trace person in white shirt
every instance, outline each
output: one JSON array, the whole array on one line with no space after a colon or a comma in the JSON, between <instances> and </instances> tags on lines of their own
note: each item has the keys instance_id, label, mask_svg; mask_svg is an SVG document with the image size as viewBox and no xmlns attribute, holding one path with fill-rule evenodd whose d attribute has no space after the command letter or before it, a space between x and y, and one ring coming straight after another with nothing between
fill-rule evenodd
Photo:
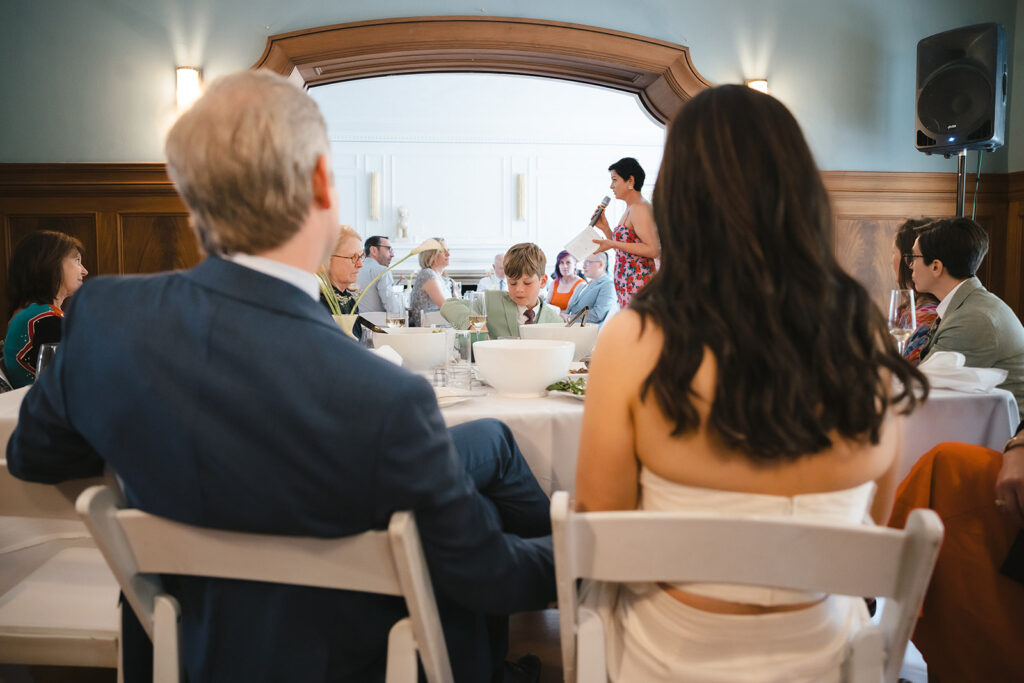
<instances>
[{"instance_id":1,"label":"person in white shirt","mask_svg":"<svg viewBox=\"0 0 1024 683\"><path fill-rule=\"evenodd\" d=\"M359 307L361 312L385 312L384 302L387 293L391 291L393 283L392 275L389 271L374 282L377 277L389 266L394 256L394 252L388 237L376 235L368 238L364 244L364 252L367 258L357 280L357 289L361 291L373 284L372 288L363 294Z\"/></svg>"},{"instance_id":2,"label":"person in white shirt","mask_svg":"<svg viewBox=\"0 0 1024 683\"><path fill-rule=\"evenodd\" d=\"M507 291L507 286L503 264L504 262L504 254L497 254L494 259L493 268L487 275L479 280L477 284L477 291L494 290Z\"/></svg>"}]
</instances>

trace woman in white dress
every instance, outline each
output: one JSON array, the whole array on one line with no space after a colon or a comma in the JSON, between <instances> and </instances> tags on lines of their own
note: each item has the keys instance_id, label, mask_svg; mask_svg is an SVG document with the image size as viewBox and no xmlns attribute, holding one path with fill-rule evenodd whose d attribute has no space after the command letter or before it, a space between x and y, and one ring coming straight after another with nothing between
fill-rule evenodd
<instances>
[{"instance_id":1,"label":"woman in white dress","mask_svg":"<svg viewBox=\"0 0 1024 683\"><path fill-rule=\"evenodd\" d=\"M894 375L908 390L925 391L924 377L898 355L883 318L862 286L843 271L833 253L833 220L826 191L797 122L779 101L743 86L723 86L700 93L685 105L671 125L654 197L654 211L663 253L662 269L603 330L592 357L576 481L577 507L582 510L698 510L729 515L776 514L857 524L869 510L877 522L885 521L894 495L897 437L889 419L897 405L909 411L916 402L909 391L892 392ZM623 586L608 624L609 673L615 681L837 681L846 640L867 618L862 599L713 584Z\"/></svg>"}]
</instances>

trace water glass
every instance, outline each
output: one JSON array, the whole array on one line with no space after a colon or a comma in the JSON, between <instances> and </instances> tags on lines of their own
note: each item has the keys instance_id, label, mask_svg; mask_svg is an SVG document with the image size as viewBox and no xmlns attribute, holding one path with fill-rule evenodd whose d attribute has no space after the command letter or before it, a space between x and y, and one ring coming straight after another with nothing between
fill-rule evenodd
<instances>
[{"instance_id":1,"label":"water glass","mask_svg":"<svg viewBox=\"0 0 1024 683\"><path fill-rule=\"evenodd\" d=\"M888 318L888 331L897 343L898 352L902 355L906 344L917 328L914 291L910 289L895 289L890 291L890 298Z\"/></svg>"},{"instance_id":2,"label":"water glass","mask_svg":"<svg viewBox=\"0 0 1024 683\"><path fill-rule=\"evenodd\" d=\"M43 369L49 365L55 357L56 355L59 344L57 343L45 343L40 346L38 353L36 368L36 375L37 377L42 373Z\"/></svg>"},{"instance_id":3,"label":"water glass","mask_svg":"<svg viewBox=\"0 0 1024 683\"><path fill-rule=\"evenodd\" d=\"M392 291L388 294L387 299L384 303L386 311L386 325L389 327L407 327L407 310L404 302L404 298L401 292Z\"/></svg>"},{"instance_id":4,"label":"water glass","mask_svg":"<svg viewBox=\"0 0 1024 683\"><path fill-rule=\"evenodd\" d=\"M452 280L452 296L455 298L461 298L462 294L462 285L460 281L456 280Z\"/></svg>"}]
</instances>

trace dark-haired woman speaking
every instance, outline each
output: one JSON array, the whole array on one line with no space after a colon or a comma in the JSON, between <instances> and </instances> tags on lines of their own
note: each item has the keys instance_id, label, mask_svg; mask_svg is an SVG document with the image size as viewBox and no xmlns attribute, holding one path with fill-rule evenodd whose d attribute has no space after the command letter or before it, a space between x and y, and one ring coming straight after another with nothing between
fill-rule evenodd
<instances>
[{"instance_id":1,"label":"dark-haired woman speaking","mask_svg":"<svg viewBox=\"0 0 1024 683\"><path fill-rule=\"evenodd\" d=\"M64 300L80 288L87 271L82 265L82 245L78 240L64 233L44 230L31 233L21 240L14 248L9 269L7 289L10 319L4 346L4 362L12 387L17 388L33 383L36 376L36 363L41 344L60 342Z\"/></svg>"},{"instance_id":2,"label":"dark-haired woman speaking","mask_svg":"<svg viewBox=\"0 0 1024 683\"><path fill-rule=\"evenodd\" d=\"M616 198L625 201L627 207L614 231L611 230L602 208L595 226L605 233L607 239L593 241L598 245L598 252L610 249L616 249L614 281L619 306L624 309L636 293L649 281L656 271L655 261L660 255L657 232L650 205L641 194L646 174L636 159L626 157L609 166L611 181L610 188Z\"/></svg>"},{"instance_id":3,"label":"dark-haired woman speaking","mask_svg":"<svg viewBox=\"0 0 1024 683\"><path fill-rule=\"evenodd\" d=\"M634 297L630 307L605 324L592 357L576 481L577 505L584 510L675 510L734 516L767 514L859 525L870 508L876 521L886 520L893 496L898 435L889 418L896 403L915 404L911 391L925 391L923 376L898 355L881 315L862 286L844 272L833 255L832 220L827 193L796 121L779 101L740 85L703 91L685 105L670 127L653 206L665 259L657 276ZM613 612L607 615L609 672L616 681L837 681L848 637L867 620L863 599L713 583L621 586ZM892 393L894 375L906 389Z\"/></svg>"}]
</instances>

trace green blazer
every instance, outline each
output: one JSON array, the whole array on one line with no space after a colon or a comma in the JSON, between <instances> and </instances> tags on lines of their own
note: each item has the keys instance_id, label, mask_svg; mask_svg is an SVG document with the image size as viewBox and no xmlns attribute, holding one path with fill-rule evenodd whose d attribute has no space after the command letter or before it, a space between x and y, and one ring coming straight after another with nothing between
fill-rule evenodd
<instances>
[{"instance_id":1,"label":"green blazer","mask_svg":"<svg viewBox=\"0 0 1024 683\"><path fill-rule=\"evenodd\" d=\"M1004 368L1008 373L1007 380L999 387L1014 393L1019 409L1024 417L1024 327L1012 310L999 298L985 289L975 276L964 282L954 294L922 358L927 358L933 351L956 351L964 354L967 367Z\"/></svg>"},{"instance_id":2,"label":"green blazer","mask_svg":"<svg viewBox=\"0 0 1024 683\"><path fill-rule=\"evenodd\" d=\"M518 306L512 301L507 292L495 290L486 290L485 295L487 318L487 329L491 339L506 337L519 338ZM469 329L470 302L452 297L443 303L440 314L457 329ZM544 303L542 298L537 323L553 323L562 321L559 311L556 307Z\"/></svg>"}]
</instances>

